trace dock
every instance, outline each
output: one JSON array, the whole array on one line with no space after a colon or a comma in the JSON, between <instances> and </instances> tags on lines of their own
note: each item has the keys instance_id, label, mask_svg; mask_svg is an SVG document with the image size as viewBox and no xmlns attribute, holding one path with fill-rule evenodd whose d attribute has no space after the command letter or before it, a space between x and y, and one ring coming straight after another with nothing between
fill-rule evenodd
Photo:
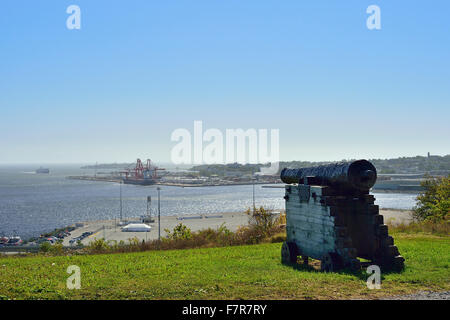
<instances>
[{"instance_id":1,"label":"dock","mask_svg":"<svg viewBox=\"0 0 450 320\"><path fill-rule=\"evenodd\" d=\"M68 176L66 177L67 179L76 180L95 181L120 183L124 180L118 177L114 177L90 176Z\"/></svg>"},{"instance_id":2,"label":"dock","mask_svg":"<svg viewBox=\"0 0 450 320\"><path fill-rule=\"evenodd\" d=\"M186 183L170 182L158 181L152 185L168 186L181 187L202 187L221 186L244 185L250 185L254 184L257 185L261 185L274 184L274 182L260 181L224 181L216 182L194 183ZM107 176L68 176L65 178L75 180L93 181L108 182L119 183L123 182L123 179L119 177Z\"/></svg>"}]
</instances>

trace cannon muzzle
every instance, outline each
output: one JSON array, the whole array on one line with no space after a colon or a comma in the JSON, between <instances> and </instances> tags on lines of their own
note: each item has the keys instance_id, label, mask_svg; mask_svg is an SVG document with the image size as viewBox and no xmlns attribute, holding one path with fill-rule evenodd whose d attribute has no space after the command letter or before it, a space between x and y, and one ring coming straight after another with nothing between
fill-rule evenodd
<instances>
[{"instance_id":1,"label":"cannon muzzle","mask_svg":"<svg viewBox=\"0 0 450 320\"><path fill-rule=\"evenodd\" d=\"M376 169L372 163L366 160L356 160L358 161L336 163L332 164L306 168L290 169L286 168L281 171L280 179L287 184L303 184L310 180L316 185L331 186L341 189L367 191L375 184L377 177Z\"/></svg>"}]
</instances>

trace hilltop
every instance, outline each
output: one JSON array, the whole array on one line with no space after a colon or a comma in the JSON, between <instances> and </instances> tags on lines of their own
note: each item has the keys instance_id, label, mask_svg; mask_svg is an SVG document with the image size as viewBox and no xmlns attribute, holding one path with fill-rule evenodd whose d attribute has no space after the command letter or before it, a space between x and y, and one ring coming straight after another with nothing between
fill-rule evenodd
<instances>
[{"instance_id":1,"label":"hilltop","mask_svg":"<svg viewBox=\"0 0 450 320\"><path fill-rule=\"evenodd\" d=\"M446 175L450 173L450 155L440 156L431 155L427 156L404 157L389 159L369 159L375 166L380 174L422 174L427 173L437 175ZM261 167L266 166L262 164L241 164L236 163L232 164L226 164L200 165L191 167L191 171L196 171L202 176L207 176L216 175L220 177L228 175L250 175L253 173L259 172ZM315 162L305 161L281 161L279 166L280 170L284 168L295 168L308 167L333 163L330 161ZM357 159L349 159L341 161L349 161Z\"/></svg>"},{"instance_id":2,"label":"hilltop","mask_svg":"<svg viewBox=\"0 0 450 320\"><path fill-rule=\"evenodd\" d=\"M262 299L370 299L388 296L408 294L424 290L439 291L450 290L448 262L450 258L450 244L448 237L420 234L394 233L393 235L400 251L405 258L405 270L400 273L387 273L382 275L382 288L378 290L369 290L366 285L367 275L364 270L354 273L344 271L337 273L325 273L318 271L314 261L308 267L301 264L294 267L281 264L280 259L281 243L273 243L228 247L90 255L15 257L0 258L0 299ZM67 268L72 265L81 267L81 290L66 289Z\"/></svg>"}]
</instances>

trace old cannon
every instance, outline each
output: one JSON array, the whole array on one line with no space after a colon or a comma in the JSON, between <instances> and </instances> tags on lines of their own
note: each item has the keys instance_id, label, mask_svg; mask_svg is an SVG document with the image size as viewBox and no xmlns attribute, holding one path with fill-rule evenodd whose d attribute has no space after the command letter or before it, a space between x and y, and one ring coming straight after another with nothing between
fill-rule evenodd
<instances>
[{"instance_id":1,"label":"old cannon","mask_svg":"<svg viewBox=\"0 0 450 320\"><path fill-rule=\"evenodd\" d=\"M375 184L377 177L376 169L370 161L362 160L350 162L344 162L308 168L290 169L285 168L281 172L281 180L285 183L286 225L287 241L283 243L281 253L283 263L296 263L299 256L308 264L308 257L321 261L321 270L326 271L334 271L345 268L354 270L360 268L362 264L376 264L383 270L401 270L404 265L404 258L400 255L392 237L388 235L388 227L383 222L383 216L379 214L379 207L374 204L375 198L369 194L370 188ZM362 263L358 258L366 259Z\"/></svg>"}]
</instances>

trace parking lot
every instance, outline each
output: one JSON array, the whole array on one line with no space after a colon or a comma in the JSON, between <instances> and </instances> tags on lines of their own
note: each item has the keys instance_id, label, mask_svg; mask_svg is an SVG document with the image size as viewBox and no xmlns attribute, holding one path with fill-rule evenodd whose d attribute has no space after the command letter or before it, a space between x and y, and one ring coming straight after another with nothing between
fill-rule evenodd
<instances>
[{"instance_id":1,"label":"parking lot","mask_svg":"<svg viewBox=\"0 0 450 320\"><path fill-rule=\"evenodd\" d=\"M76 245L78 238L84 246L93 240L103 238L107 240L123 241L128 242L128 239L136 237L140 241L154 240L158 239L158 221L156 218L154 223L147 223L151 228L151 232L122 232L118 220L108 220L84 222L83 226L72 231L69 237L64 238L63 243L64 246ZM203 215L179 217L175 216L161 217L161 238L166 235L165 229L172 230L177 224L182 223L188 227L193 231L209 228L218 228L223 224L233 232L240 226L248 224L248 216L244 213L222 213L220 214ZM129 221L138 223L139 218L129 219Z\"/></svg>"}]
</instances>

